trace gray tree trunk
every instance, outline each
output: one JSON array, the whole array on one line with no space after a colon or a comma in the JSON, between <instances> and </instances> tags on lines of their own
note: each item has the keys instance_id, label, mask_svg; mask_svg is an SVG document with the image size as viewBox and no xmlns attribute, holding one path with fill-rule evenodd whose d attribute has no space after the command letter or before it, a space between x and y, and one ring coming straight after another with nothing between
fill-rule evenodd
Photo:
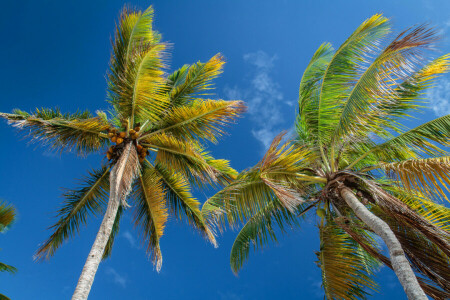
<instances>
[{"instance_id":1,"label":"gray tree trunk","mask_svg":"<svg viewBox=\"0 0 450 300\"><path fill-rule=\"evenodd\" d=\"M420 299L426 300L428 299L418 282L416 277L407 259L400 243L388 225L382 220L373 214L361 203L350 189L345 187L340 190L341 196L352 209L358 217L378 235L382 238L389 250L390 258L394 270L409 300Z\"/></svg>"},{"instance_id":2,"label":"gray tree trunk","mask_svg":"<svg viewBox=\"0 0 450 300\"><path fill-rule=\"evenodd\" d=\"M116 183L117 178L115 168L117 167L117 163L110 173L110 198L108 204L107 209L93 245L85 263L74 293L71 300L83 300L87 299L96 273L104 252L107 243L110 236L120 203L120 199L118 197L116 188L117 182Z\"/></svg>"}]
</instances>

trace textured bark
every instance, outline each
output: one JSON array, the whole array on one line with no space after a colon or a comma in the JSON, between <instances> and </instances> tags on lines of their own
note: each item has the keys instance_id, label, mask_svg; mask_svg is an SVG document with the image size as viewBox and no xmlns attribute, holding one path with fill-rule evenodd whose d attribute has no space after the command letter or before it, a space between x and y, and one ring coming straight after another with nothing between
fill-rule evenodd
<instances>
[{"instance_id":1,"label":"textured bark","mask_svg":"<svg viewBox=\"0 0 450 300\"><path fill-rule=\"evenodd\" d=\"M96 273L104 252L107 243L112 230L119 206L121 200L117 197L116 182L116 173L114 169L110 172L110 197L107 209L93 245L84 266L74 293L71 300L83 300L87 299Z\"/></svg>"},{"instance_id":2,"label":"textured bark","mask_svg":"<svg viewBox=\"0 0 450 300\"><path fill-rule=\"evenodd\" d=\"M373 214L360 202L349 188L344 187L340 191L341 196L352 209L358 217L378 235L382 238L389 250L390 258L394 271L403 287L408 299L421 299L426 300L428 299L420 286L418 281L405 255L400 243L388 225L382 220Z\"/></svg>"},{"instance_id":3,"label":"textured bark","mask_svg":"<svg viewBox=\"0 0 450 300\"><path fill-rule=\"evenodd\" d=\"M108 240L110 236L121 201L125 201L126 197L130 190L133 181L140 168L136 149L131 142L125 146L121 155L110 173L110 197L106 212L95 240L82 271L77 286L71 300L83 300L87 299L94 280L95 275L104 253Z\"/></svg>"}]
</instances>

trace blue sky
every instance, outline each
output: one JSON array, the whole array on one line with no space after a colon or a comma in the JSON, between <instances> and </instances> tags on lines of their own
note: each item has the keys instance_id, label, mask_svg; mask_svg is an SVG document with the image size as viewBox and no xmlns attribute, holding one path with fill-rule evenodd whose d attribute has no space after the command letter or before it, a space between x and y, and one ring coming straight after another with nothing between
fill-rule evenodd
<instances>
[{"instance_id":1,"label":"blue sky","mask_svg":"<svg viewBox=\"0 0 450 300\"><path fill-rule=\"evenodd\" d=\"M238 171L253 165L261 158L265 146L280 130L290 130L294 121L299 81L302 73L314 51L325 40L337 46L365 19L376 13L383 13L393 21L396 32L415 24L429 21L444 32L436 55L450 52L450 1L263 1L167 1L143 1L127 2L143 9L152 3L156 11L155 26L163 35L164 40L173 43L171 70L199 60L205 61L220 51L227 60L224 74L217 82L217 97L227 99L238 98L248 102L249 111L221 142L211 148L216 157L229 159ZM137 238L129 214L121 221L121 229L110 259L100 265L89 299L321 299L320 273L315 264L314 250L318 250L317 220L311 219L305 222L303 228L281 238L279 244L253 254L237 278L229 268L229 252L236 232L227 232L219 238L220 247L215 249L184 223L171 219L161 242L164 260L161 272L157 274ZM110 37L123 1L94 1L3 1L0 13L0 35L2 39L0 50L0 112L10 112L14 107L29 111L37 107L59 107L64 111L107 109L105 76L110 52ZM101 159L99 154L83 159L71 153L57 155L35 144L30 145L11 128L1 121L0 174L0 198L14 204L18 211L18 220L12 229L0 236L0 261L16 266L19 271L16 275L0 274L0 291L14 299L65 299L71 296L101 220L95 220L82 230L80 235L62 246L49 262L35 263L32 257L39 244L49 236L47 228L55 222L54 214L61 202L61 187L73 187L88 169L97 167ZM450 75L441 79L439 87L429 93L433 101L411 126L450 112ZM406 299L397 280L392 272L384 268L378 274L382 291L372 299ZM211 192L200 192L196 194L202 203Z\"/></svg>"}]
</instances>

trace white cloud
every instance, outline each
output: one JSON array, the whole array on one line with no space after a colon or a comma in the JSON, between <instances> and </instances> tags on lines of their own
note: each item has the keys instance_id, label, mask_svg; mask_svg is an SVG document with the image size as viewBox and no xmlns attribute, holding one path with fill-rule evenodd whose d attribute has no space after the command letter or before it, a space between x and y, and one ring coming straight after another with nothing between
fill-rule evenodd
<instances>
[{"instance_id":1,"label":"white cloud","mask_svg":"<svg viewBox=\"0 0 450 300\"><path fill-rule=\"evenodd\" d=\"M437 85L433 88L429 90L427 97L430 102L430 107L434 112L438 116L442 116L450 114L450 79L443 78L437 82Z\"/></svg>"},{"instance_id":2,"label":"white cloud","mask_svg":"<svg viewBox=\"0 0 450 300\"><path fill-rule=\"evenodd\" d=\"M106 273L111 276L112 276L113 281L117 284L125 288L126 286L127 281L125 277L121 276L116 270L111 267L109 267L106 269Z\"/></svg>"},{"instance_id":3,"label":"white cloud","mask_svg":"<svg viewBox=\"0 0 450 300\"><path fill-rule=\"evenodd\" d=\"M293 101L286 101L281 91L280 86L273 78L271 73L274 67L274 62L278 59L276 55L271 56L263 51L257 51L257 52L245 54L243 57L244 61L252 67L250 74L245 74L251 78L249 87L245 88L241 88L236 86L232 88L225 88L225 93L229 99L241 99L247 102L250 118L253 123L252 134L256 139L262 143L266 150L275 136L283 129L282 126L285 120L281 111L283 105L292 106L296 103Z\"/></svg>"},{"instance_id":4,"label":"white cloud","mask_svg":"<svg viewBox=\"0 0 450 300\"><path fill-rule=\"evenodd\" d=\"M133 236L130 231L127 230L123 232L122 236L130 243L131 247L136 248L138 248L137 245L135 238Z\"/></svg>"}]
</instances>

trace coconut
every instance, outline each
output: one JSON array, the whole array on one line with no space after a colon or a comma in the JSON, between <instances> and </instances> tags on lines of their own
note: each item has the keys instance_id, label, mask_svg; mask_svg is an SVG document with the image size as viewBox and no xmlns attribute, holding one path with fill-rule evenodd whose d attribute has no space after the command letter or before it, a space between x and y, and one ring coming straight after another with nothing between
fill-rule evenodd
<instances>
[{"instance_id":1,"label":"coconut","mask_svg":"<svg viewBox=\"0 0 450 300\"><path fill-rule=\"evenodd\" d=\"M135 134L131 134L131 139L135 139L133 140L137 139L137 135L134 133Z\"/></svg>"},{"instance_id":2,"label":"coconut","mask_svg":"<svg viewBox=\"0 0 450 300\"><path fill-rule=\"evenodd\" d=\"M143 148L141 145L137 145L136 147L138 152L141 152Z\"/></svg>"},{"instance_id":3,"label":"coconut","mask_svg":"<svg viewBox=\"0 0 450 300\"><path fill-rule=\"evenodd\" d=\"M140 131L140 127L138 126L133 129L137 132Z\"/></svg>"},{"instance_id":4,"label":"coconut","mask_svg":"<svg viewBox=\"0 0 450 300\"><path fill-rule=\"evenodd\" d=\"M129 132L130 134L134 134L137 132L133 129L130 129Z\"/></svg>"},{"instance_id":5,"label":"coconut","mask_svg":"<svg viewBox=\"0 0 450 300\"><path fill-rule=\"evenodd\" d=\"M111 139L112 142L115 143L117 142L117 137L115 136L114 135Z\"/></svg>"},{"instance_id":6,"label":"coconut","mask_svg":"<svg viewBox=\"0 0 450 300\"><path fill-rule=\"evenodd\" d=\"M112 146L108 149L108 153L111 153L112 154L114 150L114 146Z\"/></svg>"},{"instance_id":7,"label":"coconut","mask_svg":"<svg viewBox=\"0 0 450 300\"><path fill-rule=\"evenodd\" d=\"M326 211L324 209L320 208L316 210L316 212L319 217L324 218L326 214Z\"/></svg>"},{"instance_id":8,"label":"coconut","mask_svg":"<svg viewBox=\"0 0 450 300\"><path fill-rule=\"evenodd\" d=\"M111 153L108 152L106 155L108 160L110 160L112 157Z\"/></svg>"},{"instance_id":9,"label":"coconut","mask_svg":"<svg viewBox=\"0 0 450 300\"><path fill-rule=\"evenodd\" d=\"M115 134L113 132L109 132L108 135L109 138L112 138Z\"/></svg>"},{"instance_id":10,"label":"coconut","mask_svg":"<svg viewBox=\"0 0 450 300\"><path fill-rule=\"evenodd\" d=\"M120 132L119 135L119 137L123 139L124 138L126 137L126 132Z\"/></svg>"},{"instance_id":11,"label":"coconut","mask_svg":"<svg viewBox=\"0 0 450 300\"><path fill-rule=\"evenodd\" d=\"M121 144L123 142L123 138L119 137L120 138L117 138L116 142L118 143L116 144Z\"/></svg>"}]
</instances>

